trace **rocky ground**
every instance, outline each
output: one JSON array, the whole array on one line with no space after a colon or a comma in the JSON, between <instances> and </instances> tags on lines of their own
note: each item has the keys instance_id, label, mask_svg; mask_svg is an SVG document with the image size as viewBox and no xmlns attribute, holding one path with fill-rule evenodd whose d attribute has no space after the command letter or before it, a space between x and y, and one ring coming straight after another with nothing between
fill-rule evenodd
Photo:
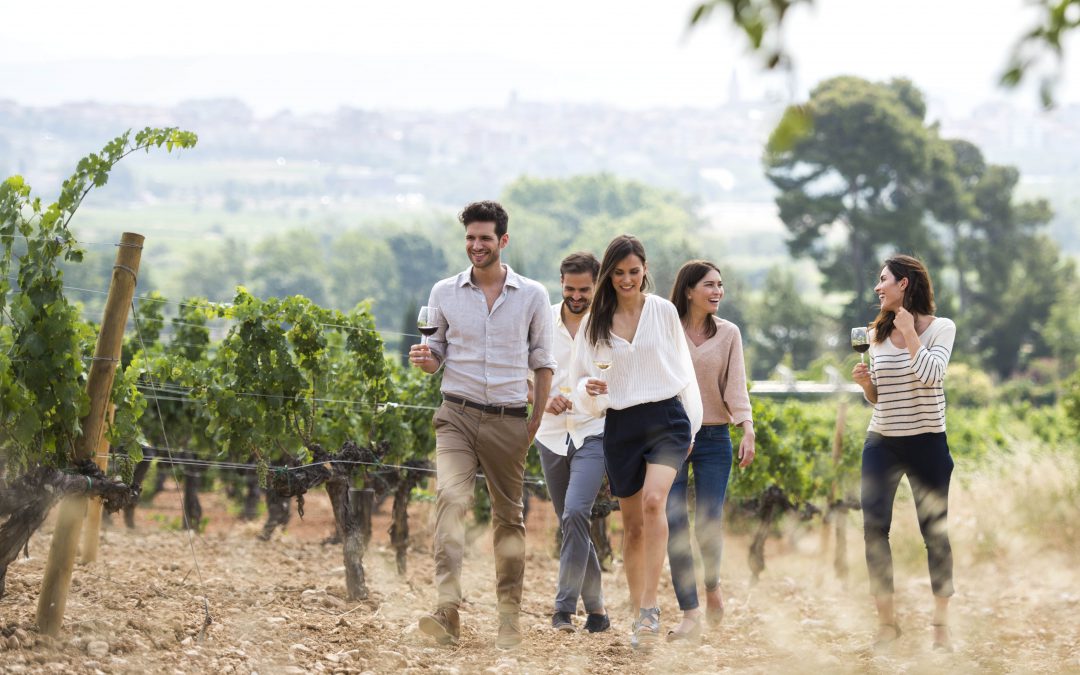
<instances>
[{"instance_id":1,"label":"rocky ground","mask_svg":"<svg viewBox=\"0 0 1080 675\"><path fill-rule=\"evenodd\" d=\"M758 584L749 584L746 538L735 532L727 536L723 576L728 608L724 623L695 645L662 645L648 656L635 653L627 646L631 614L619 565L604 579L614 630L604 634L555 634L548 626L557 567L552 551L554 521L547 503L535 502L530 521L524 613L525 644L509 653L495 650L494 572L488 532L477 537L466 562L462 642L456 647L437 647L416 630L416 621L434 602L428 503L415 504L412 521L415 542L406 576L398 577L388 543L386 514L377 517L373 544L365 559L371 598L361 603L346 602L341 546L321 544L332 527L328 502L322 492L309 495L306 516L266 543L255 539L260 525L238 522L222 498L206 495L207 531L192 537L173 529L179 511L175 490L160 494L151 508L140 509L137 530L125 531L117 521L104 531L100 562L76 568L62 635L56 641L40 636L32 626L51 523L31 540L30 558L13 564L8 574L8 595L0 600L0 672L330 673L769 672L925 672L936 671L1051 672L1080 670L1080 552L1075 524L1080 500L1076 469L1051 459L1016 459L960 479L954 487L950 520L956 559L957 592L953 621L957 652L943 655L931 652L930 603L925 557L909 496L900 495L894 530L900 622L905 634L889 655L868 653L875 622L866 589L858 515L849 525L851 575L845 584L834 578L830 546L819 524L785 526L782 536L769 542L767 568ZM678 614L668 580L661 588L663 620L672 624Z\"/></svg>"}]
</instances>

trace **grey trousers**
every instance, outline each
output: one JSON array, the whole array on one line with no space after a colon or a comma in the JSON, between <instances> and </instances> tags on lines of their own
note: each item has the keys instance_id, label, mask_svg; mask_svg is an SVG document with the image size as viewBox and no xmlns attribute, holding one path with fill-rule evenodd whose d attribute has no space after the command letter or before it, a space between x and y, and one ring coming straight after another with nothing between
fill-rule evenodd
<instances>
[{"instance_id":1,"label":"grey trousers","mask_svg":"<svg viewBox=\"0 0 1080 675\"><path fill-rule=\"evenodd\" d=\"M605 473L602 435L585 437L581 448L576 448L571 441L566 457L556 454L538 442L543 472L562 531L558 585L554 611L576 613L579 596L587 613L600 613L604 607L601 586L601 568L590 535L591 512Z\"/></svg>"}]
</instances>

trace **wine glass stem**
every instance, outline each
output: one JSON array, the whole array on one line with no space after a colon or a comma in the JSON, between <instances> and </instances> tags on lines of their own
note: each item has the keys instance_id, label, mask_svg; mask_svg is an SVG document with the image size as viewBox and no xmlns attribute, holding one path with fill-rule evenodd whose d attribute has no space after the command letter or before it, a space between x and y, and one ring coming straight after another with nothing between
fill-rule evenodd
<instances>
[{"instance_id":1,"label":"wine glass stem","mask_svg":"<svg viewBox=\"0 0 1080 675\"><path fill-rule=\"evenodd\" d=\"M421 345L426 346L427 344L427 336L425 335L421 335Z\"/></svg>"},{"instance_id":2,"label":"wine glass stem","mask_svg":"<svg viewBox=\"0 0 1080 675\"><path fill-rule=\"evenodd\" d=\"M860 353L860 362L864 364L865 364L865 353Z\"/></svg>"}]
</instances>

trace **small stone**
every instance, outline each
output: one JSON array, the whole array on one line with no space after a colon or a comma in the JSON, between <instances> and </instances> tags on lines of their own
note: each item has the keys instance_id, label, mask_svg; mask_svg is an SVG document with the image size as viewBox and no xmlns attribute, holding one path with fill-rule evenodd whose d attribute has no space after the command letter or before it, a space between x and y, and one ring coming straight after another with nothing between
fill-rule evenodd
<instances>
[{"instance_id":1,"label":"small stone","mask_svg":"<svg viewBox=\"0 0 1080 675\"><path fill-rule=\"evenodd\" d=\"M188 646L192 644L193 644L193 638L189 636L189 637L184 638L181 642L181 646Z\"/></svg>"},{"instance_id":2,"label":"small stone","mask_svg":"<svg viewBox=\"0 0 1080 675\"><path fill-rule=\"evenodd\" d=\"M341 657L337 654L327 654L323 656L324 661L325 660L335 664L340 663Z\"/></svg>"},{"instance_id":3,"label":"small stone","mask_svg":"<svg viewBox=\"0 0 1080 675\"><path fill-rule=\"evenodd\" d=\"M12 651L20 649L21 646L19 641L13 634L7 638L7 648Z\"/></svg>"},{"instance_id":4,"label":"small stone","mask_svg":"<svg viewBox=\"0 0 1080 675\"><path fill-rule=\"evenodd\" d=\"M201 652L197 649L193 649L189 650L184 650L184 654L190 658L195 658L200 656Z\"/></svg>"},{"instance_id":5,"label":"small stone","mask_svg":"<svg viewBox=\"0 0 1080 675\"><path fill-rule=\"evenodd\" d=\"M91 641L87 644L86 649L88 655L95 658L102 658L108 655L110 650L109 643L104 641Z\"/></svg>"},{"instance_id":6,"label":"small stone","mask_svg":"<svg viewBox=\"0 0 1080 675\"><path fill-rule=\"evenodd\" d=\"M267 617L266 622L272 624L283 624L288 620L284 617Z\"/></svg>"},{"instance_id":7,"label":"small stone","mask_svg":"<svg viewBox=\"0 0 1080 675\"><path fill-rule=\"evenodd\" d=\"M20 644L24 646L28 646L32 644L29 634L24 630L19 628L14 631L13 635L18 638Z\"/></svg>"},{"instance_id":8,"label":"small stone","mask_svg":"<svg viewBox=\"0 0 1080 675\"><path fill-rule=\"evenodd\" d=\"M388 650L380 650L378 654L381 660L391 667L403 668L409 665L406 657L399 652Z\"/></svg>"}]
</instances>

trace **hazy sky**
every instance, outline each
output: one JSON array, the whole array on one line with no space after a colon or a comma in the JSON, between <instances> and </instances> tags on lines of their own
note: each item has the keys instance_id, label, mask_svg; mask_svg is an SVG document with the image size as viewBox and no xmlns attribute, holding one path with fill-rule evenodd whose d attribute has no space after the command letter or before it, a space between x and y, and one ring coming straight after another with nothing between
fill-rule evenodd
<instances>
[{"instance_id":1,"label":"hazy sky","mask_svg":"<svg viewBox=\"0 0 1080 675\"><path fill-rule=\"evenodd\" d=\"M744 41L719 16L706 28L687 34L687 18L695 3L682 0L415 0L405 2L193 0L172 4L139 0L37 0L6 5L0 27L0 97L35 105L84 100L164 104L190 98L229 96L243 99L264 115L286 107L297 111L332 110L343 104L371 108L454 108L502 105L513 91L523 100L599 102L629 107L714 105L726 100L733 71L745 97L795 90L798 97L821 78L848 72L876 79L907 75L954 115L983 100L1008 96L995 86L1010 46L1033 19L1022 0L821 0L794 15L786 34L798 62L794 80L763 72L746 53ZM1061 89L1062 102L1077 101L1080 85ZM1033 105L1032 94L1013 94L1017 104ZM1080 44L1073 45L1069 64L1080 64Z\"/></svg>"}]
</instances>

